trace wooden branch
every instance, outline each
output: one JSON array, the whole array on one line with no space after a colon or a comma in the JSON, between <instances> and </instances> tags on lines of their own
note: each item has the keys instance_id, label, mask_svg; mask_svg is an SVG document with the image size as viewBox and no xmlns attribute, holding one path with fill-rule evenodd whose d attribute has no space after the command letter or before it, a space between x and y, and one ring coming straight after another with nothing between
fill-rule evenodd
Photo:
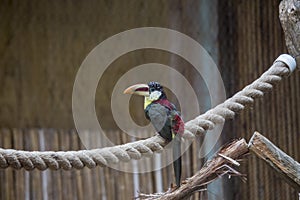
<instances>
[{"instance_id":1,"label":"wooden branch","mask_svg":"<svg viewBox=\"0 0 300 200\"><path fill-rule=\"evenodd\" d=\"M235 165L239 166L239 163L237 163L236 159L239 159L245 155L248 151L248 145L244 139L233 141L233 142L222 148L211 160L207 161L203 168L190 178L177 189L173 191L169 191L165 193L157 194L151 194L147 195L142 193L139 198L142 199L149 199L170 200L187 199L195 193L205 189L207 184L213 181L219 177L226 174L239 176L243 176L231 166Z\"/></svg>"},{"instance_id":2,"label":"wooden branch","mask_svg":"<svg viewBox=\"0 0 300 200\"><path fill-rule=\"evenodd\" d=\"M266 138L264 136L257 132L255 132L251 139L249 143L249 147L250 151L257 155L257 156L265 161L274 169L293 187L298 191L300 192L300 164L285 153L277 147Z\"/></svg>"},{"instance_id":3,"label":"wooden branch","mask_svg":"<svg viewBox=\"0 0 300 200\"><path fill-rule=\"evenodd\" d=\"M289 52L292 56L296 58L297 63L300 63L300 2L296 0L282 0L279 7L279 16L283 30L285 35L286 45Z\"/></svg>"}]
</instances>

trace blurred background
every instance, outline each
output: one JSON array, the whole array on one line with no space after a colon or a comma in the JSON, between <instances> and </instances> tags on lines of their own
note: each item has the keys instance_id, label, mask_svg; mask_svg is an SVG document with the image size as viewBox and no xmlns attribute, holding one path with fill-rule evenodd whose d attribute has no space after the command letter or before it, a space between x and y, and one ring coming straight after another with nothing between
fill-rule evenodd
<instances>
[{"instance_id":1,"label":"blurred background","mask_svg":"<svg viewBox=\"0 0 300 200\"><path fill-rule=\"evenodd\" d=\"M29 150L76 150L84 148L76 132L72 114L72 91L76 74L82 62L93 48L106 39L120 32L139 27L161 27L173 29L183 33L197 41L206 49L217 65L224 82L227 98L260 76L281 53L287 52L283 35L278 16L279 0L192 0L188 1L168 0L163 1L155 0L150 1L134 0L127 1L107 0L89 0L85 1L65 0L61 1L39 0L28 0L18 1L2 0L0 6L0 147ZM132 199L138 192L149 193L166 191L172 181L172 166L168 166L158 171L140 174L125 173L109 168L101 168L66 171L18 171L10 169L0 170L0 199ZM229 142L233 139L242 137L249 140L255 130L262 133L281 149L298 161L300 160L299 140L300 100L300 89L299 71L297 71L274 88L273 92L266 95L255 103L253 107L241 113L233 120L226 123L218 143L209 154L213 154L221 145ZM151 49L144 49L125 54L114 61L98 83L105 87L98 87L96 95L96 108L99 122L103 128L109 132L109 138L119 145L133 139L121 133L112 116L110 103L113 87L122 75L135 66L146 63L154 62L172 66L187 78L198 94L200 114L211 108L210 97L206 86L201 77L197 76L188 62L178 56L168 52ZM207 191L195 195L193 199L297 199L297 193L262 162L250 154L242 163L238 170L247 176L247 182L243 182L238 178L223 178L208 187ZM184 155L183 178L189 177L199 170L207 158L198 158L198 150L204 137L199 137ZM144 125L148 123L144 116L141 98L132 98L130 102L130 113L137 124ZM179 106L176 98L171 91L167 90L171 100Z\"/></svg>"}]
</instances>

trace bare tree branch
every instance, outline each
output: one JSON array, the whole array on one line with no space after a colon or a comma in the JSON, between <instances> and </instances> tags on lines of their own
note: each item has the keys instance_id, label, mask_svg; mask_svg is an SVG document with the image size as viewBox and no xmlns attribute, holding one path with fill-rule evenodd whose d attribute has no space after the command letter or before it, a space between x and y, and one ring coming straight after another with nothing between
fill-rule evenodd
<instances>
[{"instance_id":1,"label":"bare tree branch","mask_svg":"<svg viewBox=\"0 0 300 200\"><path fill-rule=\"evenodd\" d=\"M300 37L300 2L295 0L282 0L279 7L279 16L282 27L284 32L286 44L288 50L291 55L296 58L297 63L300 63L300 41L299 43ZM300 66L298 66L298 70L299 68Z\"/></svg>"},{"instance_id":2,"label":"bare tree branch","mask_svg":"<svg viewBox=\"0 0 300 200\"><path fill-rule=\"evenodd\" d=\"M218 178L226 174L235 176L239 176L243 178L243 175L232 167L240 164L235 160L241 158L248 153L248 145L244 139L239 139L241 140L236 140L229 144L223 147L211 160L207 161L203 168L199 171L193 176L185 181L178 189L174 190L170 190L164 193L154 194L140 194L139 199L149 199L169 200L186 199L193 195L196 192L203 191L206 189L206 185Z\"/></svg>"},{"instance_id":3,"label":"bare tree branch","mask_svg":"<svg viewBox=\"0 0 300 200\"><path fill-rule=\"evenodd\" d=\"M255 132L252 137L249 143L249 148L251 152L252 152L267 163L269 165L282 177L286 180L286 182L296 189L296 190L300 192L300 164L276 146L266 138L262 135L257 132Z\"/></svg>"}]
</instances>

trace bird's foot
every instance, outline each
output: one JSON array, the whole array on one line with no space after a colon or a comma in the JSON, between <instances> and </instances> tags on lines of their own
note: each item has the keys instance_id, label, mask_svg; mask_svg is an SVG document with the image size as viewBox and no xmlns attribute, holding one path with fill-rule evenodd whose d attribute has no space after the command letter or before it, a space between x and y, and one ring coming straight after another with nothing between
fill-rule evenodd
<instances>
[{"instance_id":1,"label":"bird's foot","mask_svg":"<svg viewBox=\"0 0 300 200\"><path fill-rule=\"evenodd\" d=\"M171 192L172 192L178 189L180 186L174 185L176 184L171 183L171 187L170 188Z\"/></svg>"}]
</instances>

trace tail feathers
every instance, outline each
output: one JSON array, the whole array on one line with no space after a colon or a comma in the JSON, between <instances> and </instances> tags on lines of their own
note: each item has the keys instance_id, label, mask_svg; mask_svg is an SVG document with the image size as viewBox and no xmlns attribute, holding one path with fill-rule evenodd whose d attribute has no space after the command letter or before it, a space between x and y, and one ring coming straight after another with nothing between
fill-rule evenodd
<instances>
[{"instance_id":1,"label":"tail feathers","mask_svg":"<svg viewBox=\"0 0 300 200\"><path fill-rule=\"evenodd\" d=\"M182 168L181 153L181 140L179 136L177 134L173 140L173 160L174 158L173 165L174 171L176 183L177 187L179 187L181 183L181 172Z\"/></svg>"}]
</instances>

